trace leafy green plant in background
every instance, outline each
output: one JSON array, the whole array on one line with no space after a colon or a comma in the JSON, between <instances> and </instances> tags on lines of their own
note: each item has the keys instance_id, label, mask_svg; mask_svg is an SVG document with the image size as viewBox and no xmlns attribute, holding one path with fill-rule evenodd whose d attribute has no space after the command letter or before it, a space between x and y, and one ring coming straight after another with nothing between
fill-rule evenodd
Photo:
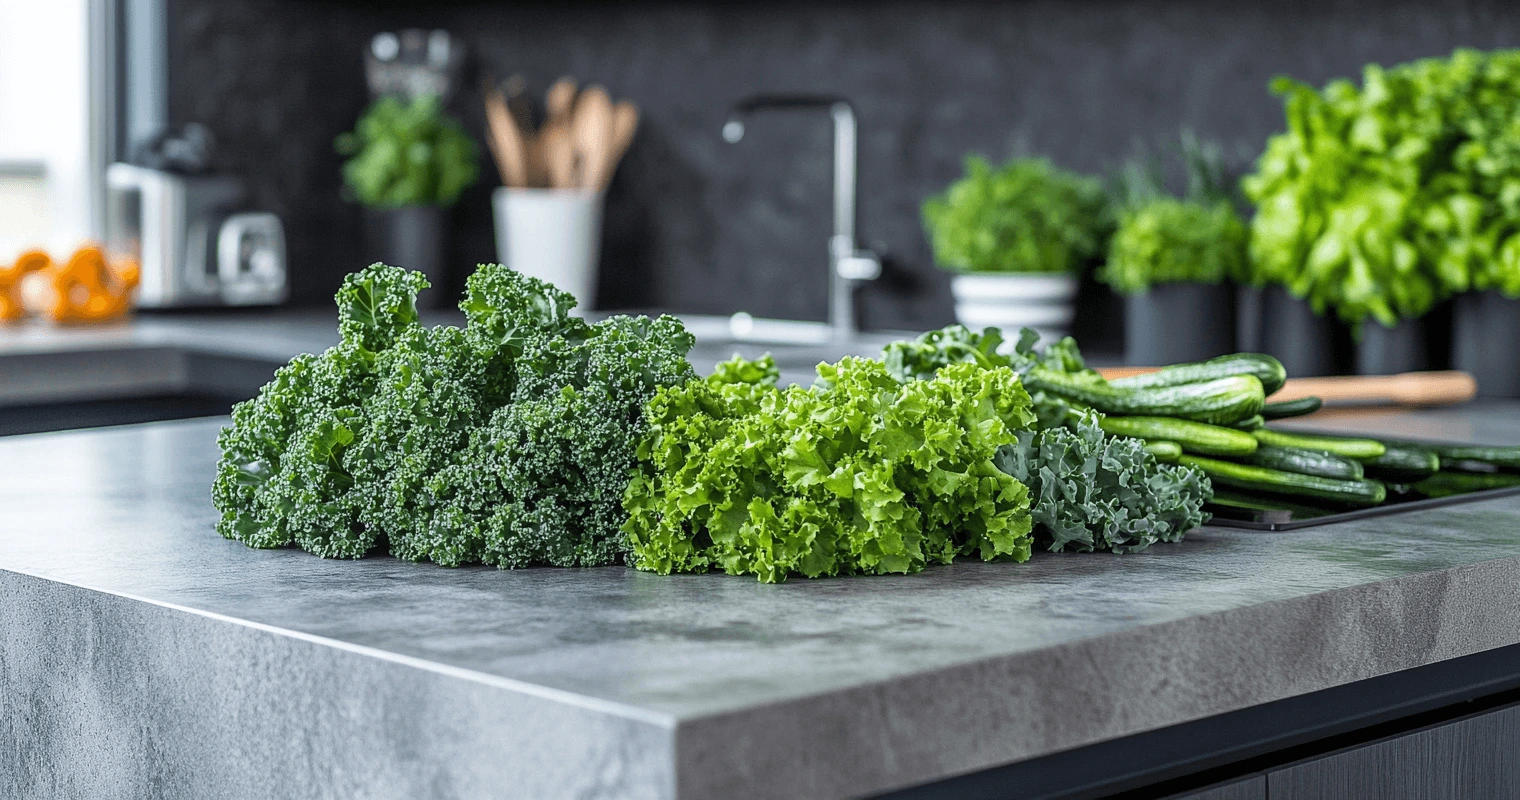
<instances>
[{"instance_id":1,"label":"leafy green plant in background","mask_svg":"<svg viewBox=\"0 0 1520 800\"><path fill-rule=\"evenodd\" d=\"M1348 80L1333 81L1320 90L1286 78L1275 79L1271 88L1283 97L1288 130L1273 137L1242 188L1258 208L1251 226L1249 247L1253 283L1279 283L1321 312L1333 308L1346 322L1359 323L1369 317L1391 327L1401 318L1419 317L1444 296L1472 289L1494 288L1520 295L1520 55L1520 51L1457 51L1447 58L1425 59L1385 69L1369 64L1359 87Z\"/></svg>"},{"instance_id":2,"label":"leafy green plant in background","mask_svg":"<svg viewBox=\"0 0 1520 800\"><path fill-rule=\"evenodd\" d=\"M348 157L341 169L346 187L361 204L381 209L415 205L452 205L462 191L476 182L478 155L475 143L457 122L443 112L439 98L425 94L408 102L389 96L376 100L359 120L354 131L340 135L334 144L339 153Z\"/></svg>"},{"instance_id":3,"label":"leafy green plant in background","mask_svg":"<svg viewBox=\"0 0 1520 800\"><path fill-rule=\"evenodd\" d=\"M921 211L938 265L948 269L967 272L1042 273L1073 272L1103 251L1111 225L1108 219L1105 194L1099 181L1059 169L1043 159L1017 159L995 169L979 156L966 158L966 176L952 184L943 194L926 200Z\"/></svg>"},{"instance_id":4,"label":"leafy green plant in background","mask_svg":"<svg viewBox=\"0 0 1520 800\"><path fill-rule=\"evenodd\" d=\"M1214 284L1243 277L1245 270L1247 228L1235 210L1225 177L1218 147L1201 144L1187 132L1183 136L1183 153L1188 166L1189 184L1186 200L1167 195L1154 166L1132 161L1119 175L1115 205L1119 208L1118 225L1110 241L1106 261L1096 277L1122 294L1140 294L1156 283Z\"/></svg>"}]
</instances>

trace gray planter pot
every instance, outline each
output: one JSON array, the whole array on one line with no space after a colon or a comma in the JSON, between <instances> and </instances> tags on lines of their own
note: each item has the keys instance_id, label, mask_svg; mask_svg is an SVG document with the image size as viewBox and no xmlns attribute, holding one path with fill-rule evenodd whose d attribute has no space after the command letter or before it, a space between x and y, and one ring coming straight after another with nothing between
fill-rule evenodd
<instances>
[{"instance_id":1,"label":"gray planter pot","mask_svg":"<svg viewBox=\"0 0 1520 800\"><path fill-rule=\"evenodd\" d=\"M418 304L430 307L451 305L444 264L446 209L438 206L405 206L393 209L365 208L365 239L369 262L377 261L422 272L434 289L424 293Z\"/></svg>"},{"instance_id":2,"label":"gray planter pot","mask_svg":"<svg viewBox=\"0 0 1520 800\"><path fill-rule=\"evenodd\" d=\"M1344 326L1332 317L1316 315L1307 302L1290 294L1279 286L1269 286L1261 291L1259 297L1259 350L1280 359L1290 377L1306 377L1338 374L1344 371L1342 353L1345 348L1344 341L1347 337Z\"/></svg>"},{"instance_id":3,"label":"gray planter pot","mask_svg":"<svg viewBox=\"0 0 1520 800\"><path fill-rule=\"evenodd\" d=\"M1363 375L1384 375L1430 369L1430 362L1426 319L1402 319L1395 327L1389 328L1369 319L1363 323L1361 340L1357 347L1356 373Z\"/></svg>"},{"instance_id":4,"label":"gray planter pot","mask_svg":"<svg viewBox=\"0 0 1520 800\"><path fill-rule=\"evenodd\" d=\"M1153 285L1146 293L1126 298L1126 360L1133 365L1157 366L1203 360L1235 351L1236 299L1235 287L1230 284L1173 284Z\"/></svg>"},{"instance_id":5,"label":"gray planter pot","mask_svg":"<svg viewBox=\"0 0 1520 800\"><path fill-rule=\"evenodd\" d=\"M1452 357L1454 368L1471 373L1477 381L1479 397L1520 398L1520 364L1515 357L1515 348L1520 342L1520 301L1504 297L1496 291L1460 295L1455 301L1454 336Z\"/></svg>"}]
</instances>

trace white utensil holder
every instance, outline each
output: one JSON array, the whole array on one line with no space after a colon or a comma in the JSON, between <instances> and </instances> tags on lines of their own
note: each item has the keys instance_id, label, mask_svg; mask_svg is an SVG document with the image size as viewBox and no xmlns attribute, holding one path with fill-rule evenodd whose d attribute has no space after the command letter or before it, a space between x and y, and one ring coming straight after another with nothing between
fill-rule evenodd
<instances>
[{"instance_id":1,"label":"white utensil holder","mask_svg":"<svg viewBox=\"0 0 1520 800\"><path fill-rule=\"evenodd\" d=\"M578 310L585 311L594 307L604 205L604 193L595 190L500 187L492 194L498 258L502 264L527 275L546 281L573 295L578 301Z\"/></svg>"}]
</instances>

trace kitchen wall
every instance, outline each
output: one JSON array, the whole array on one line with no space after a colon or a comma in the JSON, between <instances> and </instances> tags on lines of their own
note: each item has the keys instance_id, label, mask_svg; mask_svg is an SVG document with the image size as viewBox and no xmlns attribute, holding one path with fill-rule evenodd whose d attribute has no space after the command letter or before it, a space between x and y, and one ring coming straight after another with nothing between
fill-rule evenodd
<instances>
[{"instance_id":1,"label":"kitchen wall","mask_svg":"<svg viewBox=\"0 0 1520 800\"><path fill-rule=\"evenodd\" d=\"M220 165L249 175L261 204L282 214L288 227L295 300L324 303L344 273L365 263L357 208L341 200L332 137L351 125L366 103L360 56L372 33L412 26L448 28L473 48L467 86L475 87L480 72L525 74L538 91L562 73L597 82L643 107L643 126L610 191L600 307L640 307L822 319L826 312L825 244L829 225L829 126L825 114L779 113L754 119L740 145L727 145L718 133L730 102L756 91L834 92L853 99L861 116L860 229L864 242L889 256L889 276L862 294L867 325L920 328L950 321L948 280L935 270L918 222L918 203L958 175L963 154L1047 154L1066 167L1091 171L1111 170L1140 143L1167 140L1185 125L1224 144L1242 168L1281 124L1280 104L1265 91L1270 77L1285 73L1314 82L1358 73L1362 64L1444 54L1457 46L1520 46L1520 16L1499 0L1375 1L1044 0L1036 2L538 2L313 2L309 0L170 0L170 117L209 124L221 141ZM451 263L461 267L494 257L488 198L495 171L486 163L482 183L455 208ZM1116 305L1099 287L1089 287L1078 328L1097 344L1117 342ZM483 117L471 90L452 103L468 128L480 133Z\"/></svg>"}]
</instances>

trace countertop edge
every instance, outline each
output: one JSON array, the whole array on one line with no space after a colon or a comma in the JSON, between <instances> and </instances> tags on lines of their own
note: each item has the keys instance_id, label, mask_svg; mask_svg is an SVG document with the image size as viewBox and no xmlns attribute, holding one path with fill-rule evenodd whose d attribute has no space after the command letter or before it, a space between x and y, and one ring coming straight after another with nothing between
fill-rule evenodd
<instances>
[{"instance_id":1,"label":"countertop edge","mask_svg":"<svg viewBox=\"0 0 1520 800\"><path fill-rule=\"evenodd\" d=\"M93 586L87 584L42 573L0 565L0 573L11 573L95 593L119 598L334 649L476 683L586 710L670 729L676 728L677 719L672 715L593 697L394 652L383 649L290 629L175 603Z\"/></svg>"},{"instance_id":2,"label":"countertop edge","mask_svg":"<svg viewBox=\"0 0 1520 800\"><path fill-rule=\"evenodd\" d=\"M761 707L681 719L676 728L677 777L679 797L735 797L739 786L761 788L745 798L823 798L889 791L997 767L1520 643L1520 593L1513 591L1520 557L1462 565L1169 621L1006 656L995 657ZM943 688L948 681L972 688L945 703ZM1130 684L1124 676L1150 676Z\"/></svg>"}]
</instances>

